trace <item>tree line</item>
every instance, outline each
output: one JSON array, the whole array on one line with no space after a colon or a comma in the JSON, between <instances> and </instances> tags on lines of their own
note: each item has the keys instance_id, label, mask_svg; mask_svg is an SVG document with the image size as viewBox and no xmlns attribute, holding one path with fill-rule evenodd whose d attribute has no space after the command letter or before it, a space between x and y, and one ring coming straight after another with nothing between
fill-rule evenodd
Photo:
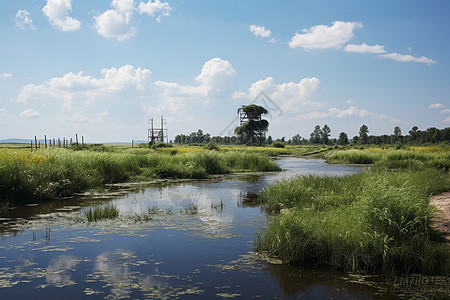
<instances>
[{"instance_id":1,"label":"tree line","mask_svg":"<svg viewBox=\"0 0 450 300\"><path fill-rule=\"evenodd\" d=\"M359 130L359 134L350 138L346 132L340 132L337 138L330 138L331 134L331 128L327 125L322 126L316 125L308 138L302 137L299 133L288 139L284 137L274 139L270 136L264 139L262 145L270 145L275 142L280 142L289 145L339 145L358 144L362 145L369 144L379 145L386 144L411 144L450 143L450 127L442 129L431 127L425 130L421 130L415 125L404 136L399 126L394 127L392 134L376 135L369 135L369 129L367 125L362 125ZM200 128L199 130L188 135L181 134L177 135L173 141L176 144L206 144L211 142L224 145L236 145L242 142L235 136L212 136L208 133L204 133Z\"/></svg>"}]
</instances>

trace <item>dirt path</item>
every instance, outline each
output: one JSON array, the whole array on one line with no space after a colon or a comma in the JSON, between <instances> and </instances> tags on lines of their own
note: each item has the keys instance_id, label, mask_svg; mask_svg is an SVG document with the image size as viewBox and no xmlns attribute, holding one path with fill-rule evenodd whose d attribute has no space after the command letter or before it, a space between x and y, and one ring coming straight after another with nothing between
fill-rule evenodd
<instances>
[{"instance_id":1,"label":"dirt path","mask_svg":"<svg viewBox=\"0 0 450 300\"><path fill-rule=\"evenodd\" d=\"M433 222L433 227L442 232L448 233L446 237L448 242L450 242L450 192L446 192L439 195L433 196L430 203L434 206L439 209Z\"/></svg>"}]
</instances>

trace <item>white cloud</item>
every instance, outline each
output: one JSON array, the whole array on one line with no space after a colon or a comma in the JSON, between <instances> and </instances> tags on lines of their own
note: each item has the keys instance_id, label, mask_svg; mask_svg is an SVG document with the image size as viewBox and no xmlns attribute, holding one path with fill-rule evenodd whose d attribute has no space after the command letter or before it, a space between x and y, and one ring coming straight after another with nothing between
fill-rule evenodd
<instances>
[{"instance_id":1,"label":"white cloud","mask_svg":"<svg viewBox=\"0 0 450 300\"><path fill-rule=\"evenodd\" d=\"M30 29L34 30L35 28L31 17L29 12L25 10L19 10L16 14L14 20L14 22L16 26L17 27L24 30Z\"/></svg>"},{"instance_id":2,"label":"white cloud","mask_svg":"<svg viewBox=\"0 0 450 300\"><path fill-rule=\"evenodd\" d=\"M29 109L22 111L20 114L21 117L26 118L39 118L40 116L40 114L36 111L33 109Z\"/></svg>"},{"instance_id":3,"label":"white cloud","mask_svg":"<svg viewBox=\"0 0 450 300\"><path fill-rule=\"evenodd\" d=\"M406 55L395 53L389 53L387 54L379 55L379 57L393 60L401 62L411 62L424 63L429 65L437 63L435 60L425 57L426 56L417 57L410 55Z\"/></svg>"},{"instance_id":4,"label":"white cloud","mask_svg":"<svg viewBox=\"0 0 450 300\"><path fill-rule=\"evenodd\" d=\"M450 113L450 109L444 109L439 112L442 114Z\"/></svg>"},{"instance_id":5,"label":"white cloud","mask_svg":"<svg viewBox=\"0 0 450 300\"><path fill-rule=\"evenodd\" d=\"M434 103L436 104L432 104L427 107L430 109L434 109L441 108L445 107L440 103Z\"/></svg>"},{"instance_id":6,"label":"white cloud","mask_svg":"<svg viewBox=\"0 0 450 300\"><path fill-rule=\"evenodd\" d=\"M125 13L135 11L134 0L113 0L111 4L112 7L119 12Z\"/></svg>"},{"instance_id":7,"label":"white cloud","mask_svg":"<svg viewBox=\"0 0 450 300\"><path fill-rule=\"evenodd\" d=\"M155 81L155 86L156 86L162 89L162 98L166 100L168 105L172 111L175 111L183 106L186 99L192 99L190 100L201 98L205 100L212 98L226 97L231 95L234 82L235 73L236 73L229 61L219 58L215 58L206 62L203 66L200 74L194 80L199 84L195 86L185 85L181 85L177 83L160 81Z\"/></svg>"},{"instance_id":8,"label":"white cloud","mask_svg":"<svg viewBox=\"0 0 450 300\"><path fill-rule=\"evenodd\" d=\"M102 78L95 78L85 75L81 72L76 74L71 72L61 77L56 77L39 85L29 84L24 87L16 99L19 102L26 103L31 99L41 96L49 97L69 101L75 97L82 97L94 100L98 97L106 96L125 91L127 92L136 91L144 92L151 88L151 70L139 67L135 68L129 64L118 68L105 69L101 70Z\"/></svg>"},{"instance_id":9,"label":"white cloud","mask_svg":"<svg viewBox=\"0 0 450 300\"><path fill-rule=\"evenodd\" d=\"M286 113L293 113L305 110L319 109L327 105L326 103L313 101L314 98L318 90L320 83L319 79L315 77L311 78L304 78L297 83L291 82L276 84L273 77L267 77L266 79L260 80L252 84L248 91L249 92L235 92L232 97L236 99L241 98L251 100L255 99L262 91Z\"/></svg>"},{"instance_id":10,"label":"white cloud","mask_svg":"<svg viewBox=\"0 0 450 300\"><path fill-rule=\"evenodd\" d=\"M331 118L335 118L340 119L353 116L362 118L369 117L380 119L386 119L386 116L378 114L368 111L364 109L359 109L354 106L350 106L349 108L343 110L336 107L330 108L326 111L314 111L310 113L304 115L305 118L312 119Z\"/></svg>"},{"instance_id":11,"label":"white cloud","mask_svg":"<svg viewBox=\"0 0 450 300\"><path fill-rule=\"evenodd\" d=\"M254 25L250 25L249 28L250 32L251 32L256 36L266 37L270 37L271 33L271 31L263 26Z\"/></svg>"},{"instance_id":12,"label":"white cloud","mask_svg":"<svg viewBox=\"0 0 450 300\"><path fill-rule=\"evenodd\" d=\"M447 118L441 121L443 123L450 123L450 117L447 117Z\"/></svg>"},{"instance_id":13,"label":"white cloud","mask_svg":"<svg viewBox=\"0 0 450 300\"><path fill-rule=\"evenodd\" d=\"M353 37L353 31L358 28L362 28L362 24L359 22L350 22L334 21L331 26L321 25L312 26L308 29L303 29L301 33L296 33L291 39L288 45L292 48L300 47L308 49L340 48Z\"/></svg>"},{"instance_id":14,"label":"white cloud","mask_svg":"<svg viewBox=\"0 0 450 300\"><path fill-rule=\"evenodd\" d=\"M0 78L1 80L5 80L10 77L12 77L12 74L10 73L2 73L4 74L0 74Z\"/></svg>"},{"instance_id":15,"label":"white cloud","mask_svg":"<svg viewBox=\"0 0 450 300\"><path fill-rule=\"evenodd\" d=\"M161 2L160 0L156 0L153 2L150 0L147 3L143 2L140 3L138 9L139 9L139 13L142 14L146 13L150 16L156 17L156 19L158 23L161 21L161 17L165 16L169 16L172 10L171 6L166 2Z\"/></svg>"},{"instance_id":16,"label":"white cloud","mask_svg":"<svg viewBox=\"0 0 450 300\"><path fill-rule=\"evenodd\" d=\"M136 31L136 28L132 26L131 21L132 12L130 11L123 12L123 11L112 9L113 10L108 10L103 13L95 18L95 26L99 34L107 38L114 38L121 41L128 39L134 36Z\"/></svg>"},{"instance_id":17,"label":"white cloud","mask_svg":"<svg viewBox=\"0 0 450 300\"><path fill-rule=\"evenodd\" d=\"M4 108L0 108L0 115L5 115L8 111L8 110Z\"/></svg>"},{"instance_id":18,"label":"white cloud","mask_svg":"<svg viewBox=\"0 0 450 300\"><path fill-rule=\"evenodd\" d=\"M351 99L349 99L344 103L348 104L352 104L355 102Z\"/></svg>"},{"instance_id":19,"label":"white cloud","mask_svg":"<svg viewBox=\"0 0 450 300\"><path fill-rule=\"evenodd\" d=\"M47 3L42 10L43 12L48 18L51 24L55 26L64 31L72 31L77 30L81 27L81 22L67 15L72 9L71 0L47 0Z\"/></svg>"},{"instance_id":20,"label":"white cloud","mask_svg":"<svg viewBox=\"0 0 450 300\"><path fill-rule=\"evenodd\" d=\"M375 45L371 46L364 43L360 44L362 45L349 44L345 46L344 50L347 52L366 53L373 53L377 54L386 53L386 51L382 45Z\"/></svg>"}]
</instances>

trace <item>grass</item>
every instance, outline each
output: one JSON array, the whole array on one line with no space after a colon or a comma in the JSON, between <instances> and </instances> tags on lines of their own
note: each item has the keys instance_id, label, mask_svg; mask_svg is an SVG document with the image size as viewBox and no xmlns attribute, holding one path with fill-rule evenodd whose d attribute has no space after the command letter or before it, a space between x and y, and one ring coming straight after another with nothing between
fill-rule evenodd
<instances>
[{"instance_id":1,"label":"grass","mask_svg":"<svg viewBox=\"0 0 450 300\"><path fill-rule=\"evenodd\" d=\"M111 204L106 204L108 205L96 205L92 207L91 207L84 213L86 217L89 222L94 222L105 219L113 219L118 217L119 215L119 211L115 205Z\"/></svg>"},{"instance_id":2,"label":"grass","mask_svg":"<svg viewBox=\"0 0 450 300\"><path fill-rule=\"evenodd\" d=\"M215 174L225 174L233 172L252 171L280 171L279 167L267 154L263 155L259 152L245 151L245 147L238 151L205 151L201 151L169 153L165 149L174 150L170 148L146 149L135 148L95 146L83 150L61 149L44 149L32 152L21 149L0 149L0 201L2 205L8 202L12 205L58 199L107 184L131 181L144 181L167 178L180 179L202 179Z\"/></svg>"},{"instance_id":3,"label":"grass","mask_svg":"<svg viewBox=\"0 0 450 300\"><path fill-rule=\"evenodd\" d=\"M428 152L412 150L388 150L384 151L353 150L338 154L333 154L335 161L361 161L361 152L365 157L362 161L370 161L375 164L371 170L349 176L341 177L302 176L280 181L263 190L261 197L268 211L275 214L261 236L259 236L256 247L258 251L265 251L288 262L303 264L325 264L340 269L352 271L366 271L388 275L420 273L438 275L447 275L450 271L450 250L440 234L431 227L433 210L429 203L431 194L450 190L450 177L445 162L448 158L446 152Z\"/></svg>"}]
</instances>

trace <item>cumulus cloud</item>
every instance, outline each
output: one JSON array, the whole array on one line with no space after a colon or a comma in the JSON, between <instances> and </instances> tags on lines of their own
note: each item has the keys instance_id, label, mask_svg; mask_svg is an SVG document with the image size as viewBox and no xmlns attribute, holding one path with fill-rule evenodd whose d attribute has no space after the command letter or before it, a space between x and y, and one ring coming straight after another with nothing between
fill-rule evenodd
<instances>
[{"instance_id":1,"label":"cumulus cloud","mask_svg":"<svg viewBox=\"0 0 450 300\"><path fill-rule=\"evenodd\" d=\"M47 3L42 10L43 12L48 18L51 24L55 26L64 31L74 31L79 29L81 25L81 22L73 18L68 15L72 8L71 0L47 0Z\"/></svg>"},{"instance_id":2,"label":"cumulus cloud","mask_svg":"<svg viewBox=\"0 0 450 300\"><path fill-rule=\"evenodd\" d=\"M40 113L39 113L33 109L29 109L22 111L20 114L21 117L26 118L38 118L40 117Z\"/></svg>"},{"instance_id":3,"label":"cumulus cloud","mask_svg":"<svg viewBox=\"0 0 450 300\"><path fill-rule=\"evenodd\" d=\"M34 30L35 28L31 17L29 12L25 10L19 10L16 14L14 18L14 22L16 26L17 27L24 30L30 29Z\"/></svg>"},{"instance_id":4,"label":"cumulus cloud","mask_svg":"<svg viewBox=\"0 0 450 300\"><path fill-rule=\"evenodd\" d=\"M8 110L4 108L0 108L0 115L5 115L8 111Z\"/></svg>"},{"instance_id":5,"label":"cumulus cloud","mask_svg":"<svg viewBox=\"0 0 450 300\"><path fill-rule=\"evenodd\" d=\"M266 37L270 37L271 33L271 31L263 26L254 25L250 25L249 28L250 32L254 34L256 36Z\"/></svg>"},{"instance_id":6,"label":"cumulus cloud","mask_svg":"<svg viewBox=\"0 0 450 300\"><path fill-rule=\"evenodd\" d=\"M443 123L450 123L450 117L447 117L447 118L441 121Z\"/></svg>"},{"instance_id":7,"label":"cumulus cloud","mask_svg":"<svg viewBox=\"0 0 450 300\"><path fill-rule=\"evenodd\" d=\"M408 54L406 55L395 53L387 53L389 54L385 54L379 55L379 57L393 60L401 62L411 62L424 63L429 65L437 63L435 60L428 58L424 56L416 57Z\"/></svg>"},{"instance_id":8,"label":"cumulus cloud","mask_svg":"<svg viewBox=\"0 0 450 300\"><path fill-rule=\"evenodd\" d=\"M341 48L346 43L353 37L353 31L358 28L362 28L362 24L359 22L350 22L334 21L331 26L323 25L318 25L303 29L301 33L297 33L290 39L289 46L293 48L301 47L307 49Z\"/></svg>"},{"instance_id":9,"label":"cumulus cloud","mask_svg":"<svg viewBox=\"0 0 450 300\"><path fill-rule=\"evenodd\" d=\"M156 0L153 2L150 0L146 3L141 1L138 7L135 6L134 0L112 0L111 5L112 9L107 10L98 16L94 17L95 21L95 28L99 34L107 38L114 38L119 41L123 41L132 37L136 34L136 29L132 23L132 19L133 13L137 10L141 14L147 14L150 16L155 17L157 22L160 22L163 16L169 16L172 10L171 6L166 2L161 2L160 0Z\"/></svg>"},{"instance_id":10,"label":"cumulus cloud","mask_svg":"<svg viewBox=\"0 0 450 300\"><path fill-rule=\"evenodd\" d=\"M450 109L444 109L439 112L442 114L450 113Z\"/></svg>"},{"instance_id":11,"label":"cumulus cloud","mask_svg":"<svg viewBox=\"0 0 450 300\"><path fill-rule=\"evenodd\" d=\"M344 49L346 52L365 53L372 53L379 54L386 53L386 51L382 45L375 45L371 46L366 44L367 43L363 43L360 45L350 44L346 45Z\"/></svg>"},{"instance_id":12,"label":"cumulus cloud","mask_svg":"<svg viewBox=\"0 0 450 300\"><path fill-rule=\"evenodd\" d=\"M236 73L229 61L219 58L215 58L208 61L204 64L200 73L194 80L199 84L194 86L188 85L181 85L177 83L160 81L155 81L155 86L159 87L162 91L162 98L166 100L171 110L174 111L182 107L184 102L183 100L189 99L200 98L207 99L211 98L224 97L231 95L234 82L235 73Z\"/></svg>"},{"instance_id":13,"label":"cumulus cloud","mask_svg":"<svg viewBox=\"0 0 450 300\"><path fill-rule=\"evenodd\" d=\"M166 2L161 2L160 0L156 0L153 2L150 0L147 3L143 2L140 3L138 8L140 14L144 14L145 13L149 15L149 16L156 17L156 20L158 23L161 22L161 18L165 16L169 16L172 10L171 6Z\"/></svg>"},{"instance_id":14,"label":"cumulus cloud","mask_svg":"<svg viewBox=\"0 0 450 300\"><path fill-rule=\"evenodd\" d=\"M329 109L325 111L314 111L310 113L304 115L305 118L312 119L331 118L335 118L340 119L353 116L362 118L369 117L380 119L386 119L386 116L384 115L371 112L364 109L359 109L354 106L350 106L350 107L346 109L342 109L334 107Z\"/></svg>"},{"instance_id":15,"label":"cumulus cloud","mask_svg":"<svg viewBox=\"0 0 450 300\"><path fill-rule=\"evenodd\" d=\"M130 65L126 65L118 68L101 69L102 78L95 78L85 75L81 72L77 73L68 73L61 77L56 77L39 85L31 84L26 85L21 91L16 100L19 102L26 103L31 99L41 96L67 100L79 96L86 97L95 101L97 97L106 96L123 91L128 91L133 90L143 92L151 87L151 70L144 68L136 68Z\"/></svg>"},{"instance_id":16,"label":"cumulus cloud","mask_svg":"<svg viewBox=\"0 0 450 300\"><path fill-rule=\"evenodd\" d=\"M5 80L10 77L12 77L12 74L10 73L2 73L4 74L0 74L0 78L1 80Z\"/></svg>"},{"instance_id":17,"label":"cumulus cloud","mask_svg":"<svg viewBox=\"0 0 450 300\"><path fill-rule=\"evenodd\" d=\"M247 92L235 92L232 97L236 99L242 98L250 100L255 99L262 91L283 110L288 113L293 113L305 110L319 109L327 105L326 103L313 101L318 90L320 83L319 79L315 77L309 78L304 78L297 83L291 82L276 84L273 77L266 77L268 78L253 83Z\"/></svg>"},{"instance_id":18,"label":"cumulus cloud","mask_svg":"<svg viewBox=\"0 0 450 300\"><path fill-rule=\"evenodd\" d=\"M114 38L121 41L131 38L135 35L136 29L131 23L131 19L133 12L135 9L133 0L113 0L111 4L113 9L108 10L104 12L98 16L94 17L95 21L95 27L98 33L103 36L107 38Z\"/></svg>"},{"instance_id":19,"label":"cumulus cloud","mask_svg":"<svg viewBox=\"0 0 450 300\"><path fill-rule=\"evenodd\" d=\"M430 109L437 109L445 107L440 103L434 103L436 104L432 104L427 107Z\"/></svg>"}]
</instances>

